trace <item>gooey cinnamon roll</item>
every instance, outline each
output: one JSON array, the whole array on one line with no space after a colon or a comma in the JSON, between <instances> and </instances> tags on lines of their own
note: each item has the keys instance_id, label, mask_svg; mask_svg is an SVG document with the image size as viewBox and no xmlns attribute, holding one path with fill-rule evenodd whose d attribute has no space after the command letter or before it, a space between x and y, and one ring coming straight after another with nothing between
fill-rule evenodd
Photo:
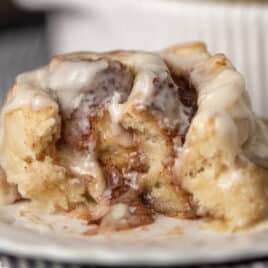
<instances>
[{"instance_id":1,"label":"gooey cinnamon roll","mask_svg":"<svg viewBox=\"0 0 268 268\"><path fill-rule=\"evenodd\" d=\"M0 163L2 168L0 186L0 202L10 203L20 200L28 200L29 207L33 207L53 213L66 213L108 229L119 230L152 223L156 214L193 219L203 217L221 220L234 230L251 225L267 218L268 214L268 140L266 123L257 118L253 112L243 79L224 55L211 56L202 42L172 47L158 53L138 51L115 51L107 53L75 53L54 57L47 66L18 76L15 84L8 94L1 114Z\"/></svg>"}]
</instances>

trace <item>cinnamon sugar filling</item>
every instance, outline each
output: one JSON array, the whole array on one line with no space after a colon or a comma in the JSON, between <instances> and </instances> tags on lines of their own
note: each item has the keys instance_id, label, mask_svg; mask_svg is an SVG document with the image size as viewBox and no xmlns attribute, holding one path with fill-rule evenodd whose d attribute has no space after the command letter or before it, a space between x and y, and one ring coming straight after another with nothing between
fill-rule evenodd
<instances>
[{"instance_id":1,"label":"cinnamon sugar filling","mask_svg":"<svg viewBox=\"0 0 268 268\"><path fill-rule=\"evenodd\" d=\"M133 75L122 63L112 62L105 74L109 76L108 81L101 79L95 86L94 92L85 94L78 107L68 116L63 117L62 128L62 137L58 143L58 148L67 147L89 161L93 159L85 157L89 154L93 155L94 160L99 169L99 174L102 178L104 187L99 199L92 194L93 185L100 181L93 175L75 173L88 184L89 194L96 203L103 199L113 207L119 206L123 215L120 221L113 221L109 213L98 223L102 225L114 225L115 229L122 229L152 223L155 211L174 216L179 214L189 218L195 217L191 203L191 196L182 190L179 185L174 184L172 168L175 156L173 140L177 138L181 139L179 147L183 145L191 121L197 110L197 93L188 76L171 74L164 82L159 79L154 79L153 84L157 89L154 94L155 99L159 95L164 94L161 98L165 97L165 93L160 91L167 88L173 93L166 96L178 99L178 105L182 106L184 115L182 120L186 121L170 128L163 123L165 110L158 102L153 103L146 107L137 107L136 113L141 120L148 121L148 129L152 126L158 129L152 134L147 134L145 130L136 129L132 126L122 123L115 126L108 109L115 92L120 92L119 104L125 103L130 95L133 82ZM158 170L154 172L151 166L153 158L150 153L149 139L160 139L165 136L165 146L170 146L168 159L162 159ZM163 199L161 191L166 195L170 188L174 196L181 195L186 204L185 211L179 212L175 204L179 199L172 200L167 210L159 204L153 205L158 195ZM128 83L122 83L123 76L127 76ZM118 136L112 129L116 127L120 131ZM123 138L129 141L122 143ZM70 163L64 163L67 168ZM102 93L96 96L96 92ZM162 175L162 179L157 177Z\"/></svg>"}]
</instances>

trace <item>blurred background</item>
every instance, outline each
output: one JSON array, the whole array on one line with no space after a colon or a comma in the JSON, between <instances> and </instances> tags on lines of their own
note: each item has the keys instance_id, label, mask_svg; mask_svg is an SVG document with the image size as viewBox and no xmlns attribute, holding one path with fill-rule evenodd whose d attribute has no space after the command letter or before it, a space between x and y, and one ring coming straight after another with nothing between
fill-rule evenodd
<instances>
[{"instance_id":1,"label":"blurred background","mask_svg":"<svg viewBox=\"0 0 268 268\"><path fill-rule=\"evenodd\" d=\"M260 115L268 117L268 0L236 0L113 0L0 0L0 85L1 99L13 82L17 74L40 66L46 63L52 55L77 50L90 50L101 51L121 48L126 49L142 49L157 50L175 43L202 40L206 42L211 53L223 52L230 58L239 71L243 73L246 78L247 88L250 93L255 111Z\"/></svg>"},{"instance_id":2,"label":"blurred background","mask_svg":"<svg viewBox=\"0 0 268 268\"><path fill-rule=\"evenodd\" d=\"M1 0L0 3L0 80L1 100L5 93L14 81L15 76L19 73L36 67L45 64L48 59L48 51L46 30L45 13L43 12L30 12L22 8L18 8L12 1L6 0Z\"/></svg>"}]
</instances>

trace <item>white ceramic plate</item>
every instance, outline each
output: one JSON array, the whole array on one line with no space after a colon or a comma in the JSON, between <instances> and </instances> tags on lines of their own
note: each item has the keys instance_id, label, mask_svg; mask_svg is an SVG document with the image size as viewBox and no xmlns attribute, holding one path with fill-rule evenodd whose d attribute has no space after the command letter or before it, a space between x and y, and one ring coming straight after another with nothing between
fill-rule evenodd
<instances>
[{"instance_id":1,"label":"white ceramic plate","mask_svg":"<svg viewBox=\"0 0 268 268\"><path fill-rule=\"evenodd\" d=\"M159 217L155 224L130 231L125 231L117 233L110 233L99 235L81 235L90 228L83 222L58 216L33 215L28 213L21 215L18 205L0 208L0 251L9 254L67 262L109 265L136 265L141 264L160 265L175 264L179 265L186 264L196 264L226 262L259 257L268 256L268 230L262 226L250 231L246 231L234 234L210 232L201 221L176 220L171 218Z\"/></svg>"}]
</instances>

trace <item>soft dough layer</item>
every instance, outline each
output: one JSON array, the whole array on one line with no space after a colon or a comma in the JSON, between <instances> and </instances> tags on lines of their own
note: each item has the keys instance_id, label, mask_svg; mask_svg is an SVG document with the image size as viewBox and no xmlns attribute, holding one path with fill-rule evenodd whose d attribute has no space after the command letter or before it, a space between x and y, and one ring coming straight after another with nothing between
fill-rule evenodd
<instances>
[{"instance_id":1,"label":"soft dough layer","mask_svg":"<svg viewBox=\"0 0 268 268\"><path fill-rule=\"evenodd\" d=\"M213 56L208 54L204 45L200 44L195 44L191 46L177 46L164 51L163 56L176 77L183 72L187 73L198 93L198 110L188 131L185 143L178 156L175 171L179 176L179 180L184 190L192 192L194 202L197 206L197 214L203 216L208 215L225 221L233 229L243 227L267 218L268 212L267 200L268 188L267 156L267 141L268 135L267 128L261 120L257 119L252 110L248 94L245 89L244 80L224 55L220 54Z\"/></svg>"},{"instance_id":2,"label":"soft dough layer","mask_svg":"<svg viewBox=\"0 0 268 268\"><path fill-rule=\"evenodd\" d=\"M224 55L210 56L202 43L172 47L159 53L118 51L109 53L76 53L55 57L50 64L38 70L20 75L8 95L2 111L1 127L0 162L2 167L0 199L5 204L20 199L28 199L30 205L56 213L69 212L76 217L81 217L92 223L98 223L102 228L121 229L152 223L156 211L171 216L192 218L207 217L224 221L232 229L242 228L267 218L268 214L267 196L268 192L268 148L267 125L257 119L252 110L242 77L233 67Z\"/></svg>"}]
</instances>

